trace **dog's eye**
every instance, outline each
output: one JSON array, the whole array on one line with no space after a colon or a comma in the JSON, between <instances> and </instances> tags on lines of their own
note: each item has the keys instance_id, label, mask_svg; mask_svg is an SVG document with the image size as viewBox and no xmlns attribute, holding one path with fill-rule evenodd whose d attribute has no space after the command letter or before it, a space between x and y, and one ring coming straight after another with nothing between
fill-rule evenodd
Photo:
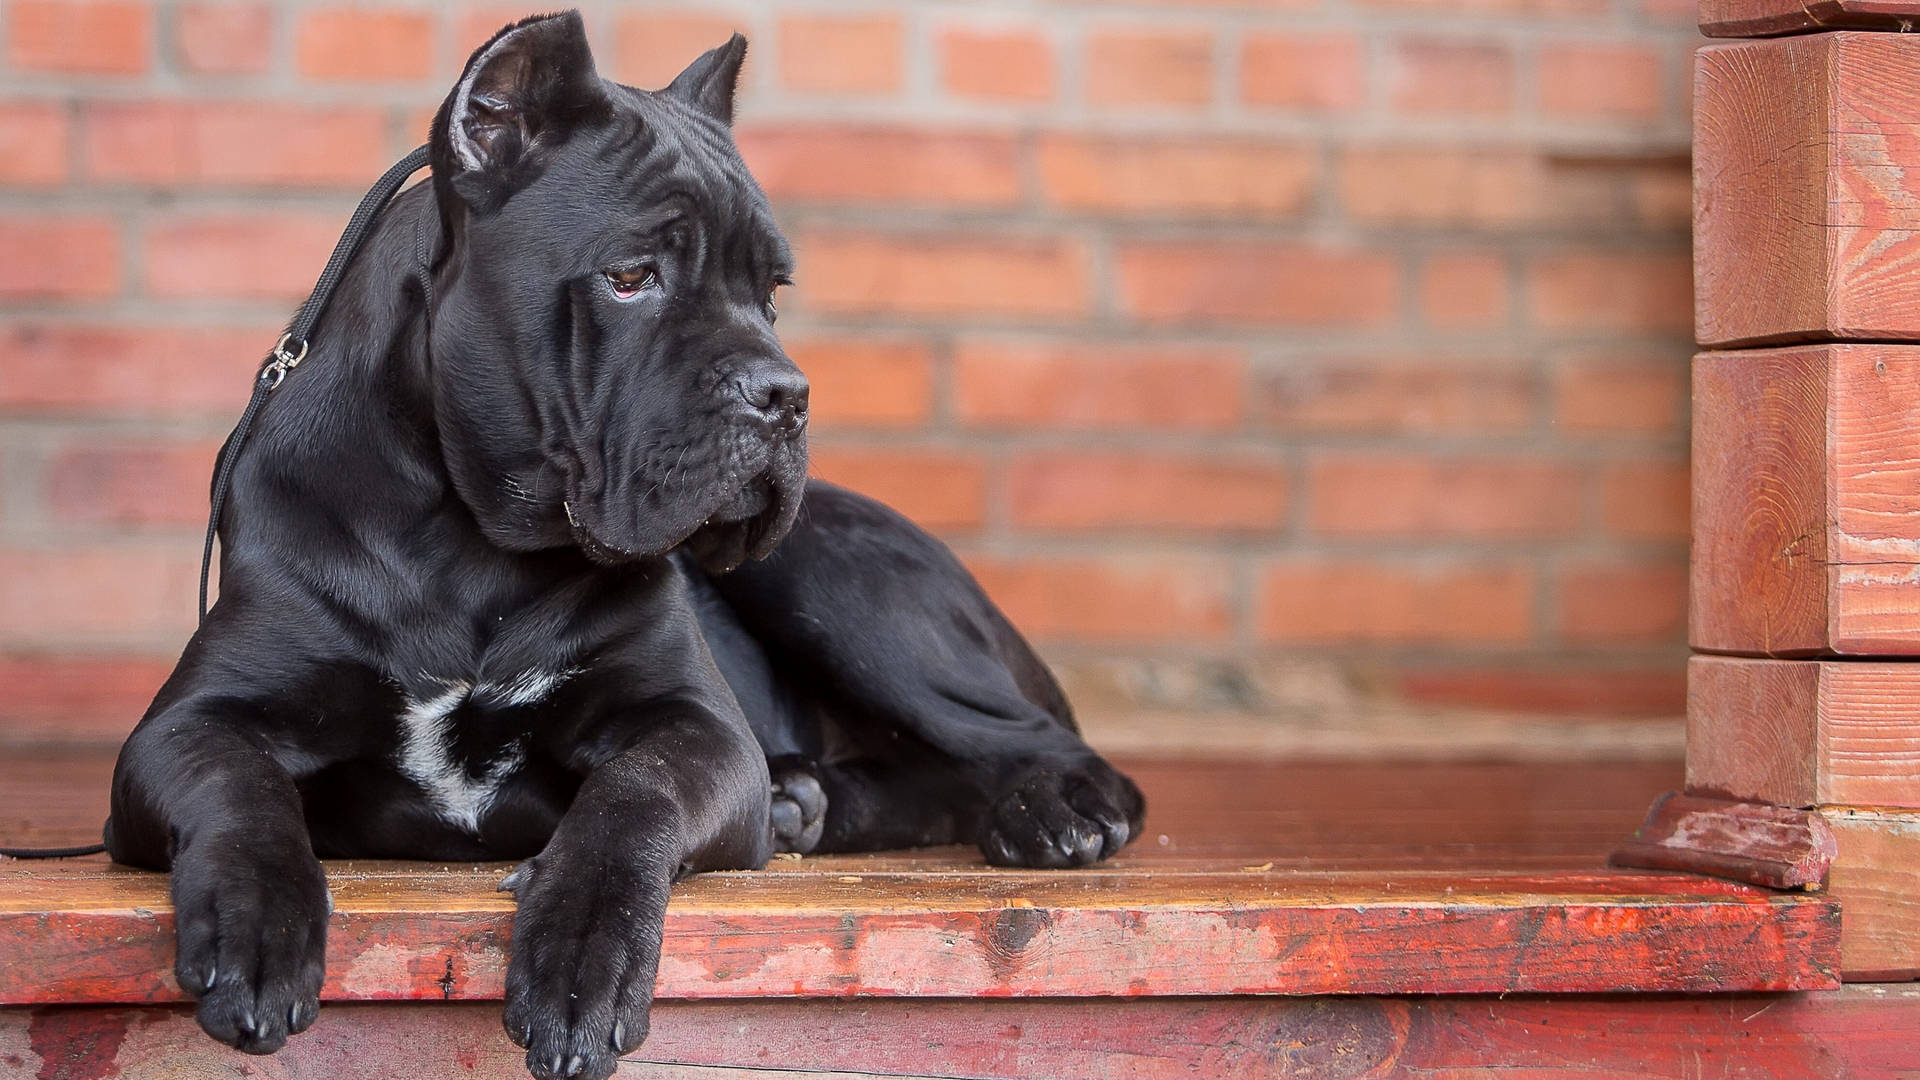
<instances>
[{"instance_id":1,"label":"dog's eye","mask_svg":"<svg viewBox=\"0 0 1920 1080\"><path fill-rule=\"evenodd\" d=\"M764 302L765 310L770 322L777 320L777 292L780 287L791 285L791 281L784 278L776 280L770 288Z\"/></svg>"},{"instance_id":2,"label":"dog's eye","mask_svg":"<svg viewBox=\"0 0 1920 1080\"><path fill-rule=\"evenodd\" d=\"M652 267L641 266L628 268L610 269L603 272L617 298L624 299L631 298L643 290L657 287L659 283L658 275Z\"/></svg>"}]
</instances>

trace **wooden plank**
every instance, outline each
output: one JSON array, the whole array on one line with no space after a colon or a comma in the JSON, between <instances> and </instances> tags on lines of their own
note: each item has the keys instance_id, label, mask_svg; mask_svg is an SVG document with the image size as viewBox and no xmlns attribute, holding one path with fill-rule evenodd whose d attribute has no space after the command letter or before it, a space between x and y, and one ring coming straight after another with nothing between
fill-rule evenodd
<instances>
[{"instance_id":1,"label":"wooden plank","mask_svg":"<svg viewBox=\"0 0 1920 1080\"><path fill-rule=\"evenodd\" d=\"M1819 30L1849 28L1909 32L1920 25L1920 0L1700 0L1698 13L1700 29L1706 36L1737 38L1762 37Z\"/></svg>"},{"instance_id":2,"label":"wooden plank","mask_svg":"<svg viewBox=\"0 0 1920 1080\"><path fill-rule=\"evenodd\" d=\"M997 1080L1074 1080L1224 1078L1516 1075L1539 1080L1590 1080L1600 1076L1708 1080L1806 1080L1811 1077L1894 1078L1920 1070L1920 986L1876 986L1800 995L1350 998L1254 998L1091 1000L923 1000L664 1002L655 1007L649 1041L621 1062L619 1077L676 1080L960 1076ZM487 1080L525 1080L522 1056L501 1034L497 1006L454 1003L327 1005L315 1027L269 1058L243 1058L200 1034L187 1010L179 1007L0 1009L0 1058L12 1076L223 1076L245 1071L264 1080L319 1077L342 1080L456 1076Z\"/></svg>"},{"instance_id":3,"label":"wooden plank","mask_svg":"<svg viewBox=\"0 0 1920 1080\"><path fill-rule=\"evenodd\" d=\"M1843 32L1773 40L1710 45L1696 52L1694 178L1696 335L1701 344L1719 346L1814 339L1920 339L1920 281L1912 271L1920 244L1920 41L1903 35Z\"/></svg>"},{"instance_id":4,"label":"wooden plank","mask_svg":"<svg viewBox=\"0 0 1920 1080\"><path fill-rule=\"evenodd\" d=\"M1903 980L1920 978L1920 814L1834 808L1822 811L1838 840L1838 853L1830 874L1830 891L1842 909L1841 966L1843 977L1851 981Z\"/></svg>"},{"instance_id":5,"label":"wooden plank","mask_svg":"<svg viewBox=\"0 0 1920 1080\"><path fill-rule=\"evenodd\" d=\"M1920 808L1920 664L1763 659L1696 655L1689 662L1687 786L1690 793L1753 800L1789 807L1832 805Z\"/></svg>"},{"instance_id":6,"label":"wooden plank","mask_svg":"<svg viewBox=\"0 0 1920 1080\"><path fill-rule=\"evenodd\" d=\"M1920 516L1911 512L1920 496L1920 345L1834 344L1697 354L1693 366L1693 499L1690 639L1695 648L1714 652L1772 656L1839 655L1892 656L1920 654Z\"/></svg>"},{"instance_id":7,"label":"wooden plank","mask_svg":"<svg viewBox=\"0 0 1920 1080\"><path fill-rule=\"evenodd\" d=\"M1121 996L1187 994L1452 993L1629 990L1709 991L1820 988L1834 985L1839 915L1831 903L1704 879L1614 871L1543 875L1463 872L1323 873L1262 867L1181 874L1126 869L1066 873L976 868L932 878L919 874L719 873L681 883L669 912L659 988L662 997L855 996ZM422 868L418 864L338 863L328 867L334 902L325 997L332 1000L499 998L510 926L510 898L495 891L506 865ZM172 923L164 875L95 865L0 867L0 1002L157 1002L181 999L171 973Z\"/></svg>"},{"instance_id":8,"label":"wooden plank","mask_svg":"<svg viewBox=\"0 0 1920 1080\"><path fill-rule=\"evenodd\" d=\"M1786 809L1761 803L1669 793L1655 802L1634 838L1613 853L1609 862L1617 866L1676 870L1725 878L1776 889L1823 888L1837 850L1833 833L1817 811Z\"/></svg>"}]
</instances>

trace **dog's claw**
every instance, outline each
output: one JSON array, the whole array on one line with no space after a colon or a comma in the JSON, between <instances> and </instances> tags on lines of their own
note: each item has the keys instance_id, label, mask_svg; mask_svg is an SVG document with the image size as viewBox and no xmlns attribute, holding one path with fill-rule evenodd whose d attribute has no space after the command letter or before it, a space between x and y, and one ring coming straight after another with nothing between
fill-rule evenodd
<instances>
[{"instance_id":1,"label":"dog's claw","mask_svg":"<svg viewBox=\"0 0 1920 1080\"><path fill-rule=\"evenodd\" d=\"M524 866L518 867L507 875L499 884L496 891L514 892L520 884L524 870Z\"/></svg>"},{"instance_id":2,"label":"dog's claw","mask_svg":"<svg viewBox=\"0 0 1920 1080\"><path fill-rule=\"evenodd\" d=\"M566 1063L564 1074L570 1077L578 1074L583 1064L583 1059L581 1055L575 1054L570 1057Z\"/></svg>"},{"instance_id":3,"label":"dog's claw","mask_svg":"<svg viewBox=\"0 0 1920 1080\"><path fill-rule=\"evenodd\" d=\"M616 1054L621 1052L624 1042L625 1027L622 1021L616 1020L611 1032L610 1043Z\"/></svg>"}]
</instances>

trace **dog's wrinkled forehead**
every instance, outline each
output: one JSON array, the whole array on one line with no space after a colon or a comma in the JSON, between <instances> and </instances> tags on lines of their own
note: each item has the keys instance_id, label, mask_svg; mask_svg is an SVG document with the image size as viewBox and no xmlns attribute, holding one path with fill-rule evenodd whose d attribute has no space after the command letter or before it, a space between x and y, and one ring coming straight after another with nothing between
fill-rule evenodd
<instances>
[{"instance_id":1,"label":"dog's wrinkled forehead","mask_svg":"<svg viewBox=\"0 0 1920 1080\"><path fill-rule=\"evenodd\" d=\"M607 138L608 196L628 208L668 208L677 213L692 213L729 248L749 247L754 261L784 273L790 260L787 243L775 224L769 204L740 154L728 125L663 93L614 85L616 103Z\"/></svg>"}]
</instances>

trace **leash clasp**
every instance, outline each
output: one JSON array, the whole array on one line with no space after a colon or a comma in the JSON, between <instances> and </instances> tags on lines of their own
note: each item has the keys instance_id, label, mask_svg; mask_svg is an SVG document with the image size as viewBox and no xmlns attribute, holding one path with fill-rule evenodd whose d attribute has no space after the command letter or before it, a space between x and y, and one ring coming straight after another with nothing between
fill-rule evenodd
<instances>
[{"instance_id":1,"label":"leash clasp","mask_svg":"<svg viewBox=\"0 0 1920 1080\"><path fill-rule=\"evenodd\" d=\"M294 335L290 331L282 335L271 351L271 361L262 369L260 380L267 390L277 389L289 370L298 366L307 356L309 344L305 339L299 341L297 351L289 348Z\"/></svg>"}]
</instances>

